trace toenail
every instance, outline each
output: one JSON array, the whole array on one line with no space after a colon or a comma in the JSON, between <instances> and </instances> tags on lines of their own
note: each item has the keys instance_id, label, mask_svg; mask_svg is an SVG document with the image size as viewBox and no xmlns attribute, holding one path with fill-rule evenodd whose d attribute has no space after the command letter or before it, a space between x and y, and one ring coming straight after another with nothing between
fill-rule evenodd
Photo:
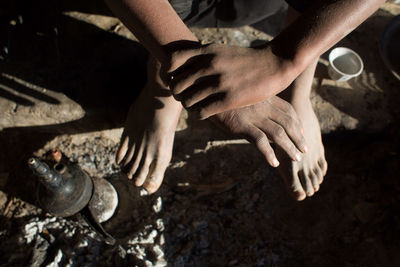
<instances>
[{"instance_id":1,"label":"toenail","mask_svg":"<svg viewBox=\"0 0 400 267\"><path fill-rule=\"evenodd\" d=\"M146 181L143 186L150 194L154 192L155 192L156 184L154 182L150 181Z\"/></svg>"},{"instance_id":2,"label":"toenail","mask_svg":"<svg viewBox=\"0 0 400 267\"><path fill-rule=\"evenodd\" d=\"M300 201L305 199L305 193L298 191L295 192L297 200Z\"/></svg>"},{"instance_id":3,"label":"toenail","mask_svg":"<svg viewBox=\"0 0 400 267\"><path fill-rule=\"evenodd\" d=\"M273 165L274 167L278 167L280 163L279 162L275 157L273 160Z\"/></svg>"}]
</instances>

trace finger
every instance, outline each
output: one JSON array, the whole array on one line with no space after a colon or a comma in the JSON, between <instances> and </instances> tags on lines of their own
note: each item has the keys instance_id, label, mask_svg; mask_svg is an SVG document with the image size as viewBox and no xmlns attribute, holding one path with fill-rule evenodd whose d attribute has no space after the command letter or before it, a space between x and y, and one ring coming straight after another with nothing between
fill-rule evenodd
<instances>
[{"instance_id":1,"label":"finger","mask_svg":"<svg viewBox=\"0 0 400 267\"><path fill-rule=\"evenodd\" d=\"M266 135L259 129L253 126L250 126L247 130L245 134L246 138L252 143L255 144L258 149L264 156L269 164L274 167L278 167L280 163L279 162L272 148Z\"/></svg>"},{"instance_id":2,"label":"finger","mask_svg":"<svg viewBox=\"0 0 400 267\"><path fill-rule=\"evenodd\" d=\"M117 164L120 164L126 153L127 152L129 139L128 137L123 135L121 138L121 141L118 149L116 155L116 160Z\"/></svg>"},{"instance_id":3,"label":"finger","mask_svg":"<svg viewBox=\"0 0 400 267\"><path fill-rule=\"evenodd\" d=\"M189 59L184 65L171 74L173 77L169 85L174 95L179 94L185 90L190 86L200 81L213 73L213 71L210 67L212 55L199 55Z\"/></svg>"},{"instance_id":4,"label":"finger","mask_svg":"<svg viewBox=\"0 0 400 267\"><path fill-rule=\"evenodd\" d=\"M218 79L214 76L210 76L208 77L204 77L204 80L197 82L188 88L183 92L175 96L176 99L180 101L185 108L189 108L203 100L216 92L218 83Z\"/></svg>"},{"instance_id":5,"label":"finger","mask_svg":"<svg viewBox=\"0 0 400 267\"><path fill-rule=\"evenodd\" d=\"M270 115L271 113L270 118L284 129L285 132L292 142L301 152L306 153L308 150L304 136L302 133L302 128L297 119L292 116L277 109L272 109Z\"/></svg>"},{"instance_id":6,"label":"finger","mask_svg":"<svg viewBox=\"0 0 400 267\"><path fill-rule=\"evenodd\" d=\"M214 94L210 95L201 101L195 104L187 109L191 112L201 120L206 119L216 114L234 109L236 107L233 101L226 97L226 92L219 92Z\"/></svg>"},{"instance_id":7,"label":"finger","mask_svg":"<svg viewBox=\"0 0 400 267\"><path fill-rule=\"evenodd\" d=\"M186 64L190 64L190 59L196 56L201 55L202 52L200 48L195 48L193 49L179 50L172 53L171 55L170 66L167 72L173 75L174 71L175 72L181 67Z\"/></svg>"},{"instance_id":8,"label":"finger","mask_svg":"<svg viewBox=\"0 0 400 267\"><path fill-rule=\"evenodd\" d=\"M296 161L300 161L302 157L301 153L296 147L286 133L284 128L278 124L272 121L272 120L267 119L262 121L262 124L258 126L266 133L267 137L279 146L292 160Z\"/></svg>"},{"instance_id":9,"label":"finger","mask_svg":"<svg viewBox=\"0 0 400 267\"><path fill-rule=\"evenodd\" d=\"M161 185L162 183L165 171L169 163L165 163L155 159L150 166L148 175L145 182L143 186L146 190L147 192L151 194L157 191Z\"/></svg>"}]
</instances>

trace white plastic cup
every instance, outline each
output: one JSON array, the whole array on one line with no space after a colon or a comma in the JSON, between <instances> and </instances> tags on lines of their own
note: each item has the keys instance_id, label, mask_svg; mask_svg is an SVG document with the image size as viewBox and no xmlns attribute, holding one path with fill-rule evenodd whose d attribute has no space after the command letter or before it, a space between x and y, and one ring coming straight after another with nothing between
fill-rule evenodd
<instances>
[{"instance_id":1,"label":"white plastic cup","mask_svg":"<svg viewBox=\"0 0 400 267\"><path fill-rule=\"evenodd\" d=\"M337 47L332 50L329 54L329 60L328 73L332 80L335 80L341 82L347 81L352 78L356 77L362 73L363 69L363 62L359 55L351 49L343 47Z\"/></svg>"}]
</instances>

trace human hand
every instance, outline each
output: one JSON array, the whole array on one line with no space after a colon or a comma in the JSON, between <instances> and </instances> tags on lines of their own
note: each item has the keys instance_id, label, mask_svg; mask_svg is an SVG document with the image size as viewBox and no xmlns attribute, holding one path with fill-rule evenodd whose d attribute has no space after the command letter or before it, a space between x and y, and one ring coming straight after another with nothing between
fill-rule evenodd
<instances>
[{"instance_id":1,"label":"human hand","mask_svg":"<svg viewBox=\"0 0 400 267\"><path fill-rule=\"evenodd\" d=\"M221 112L261 102L288 87L295 77L290 69L291 65L290 61L282 59L274 54L271 47L255 48L231 47L212 44L192 49L179 50L172 53L170 67L168 73L172 77L169 85L175 98L182 103L185 108L197 115L201 120Z\"/></svg>"},{"instance_id":2,"label":"human hand","mask_svg":"<svg viewBox=\"0 0 400 267\"><path fill-rule=\"evenodd\" d=\"M274 167L278 167L279 163L269 142L272 141L278 146L294 161L300 161L303 153L307 152L307 146L304 138L302 134L303 132L299 118L291 105L277 96L274 96L269 99L257 104L220 113L209 118L224 129L236 135L243 136L257 147L259 151L263 154L269 164Z\"/></svg>"}]
</instances>

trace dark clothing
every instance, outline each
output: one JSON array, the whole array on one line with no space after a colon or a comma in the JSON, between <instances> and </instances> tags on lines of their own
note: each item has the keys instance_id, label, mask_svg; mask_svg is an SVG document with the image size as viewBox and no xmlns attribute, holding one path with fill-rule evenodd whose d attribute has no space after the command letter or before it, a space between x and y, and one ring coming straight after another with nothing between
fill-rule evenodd
<instances>
[{"instance_id":1,"label":"dark clothing","mask_svg":"<svg viewBox=\"0 0 400 267\"><path fill-rule=\"evenodd\" d=\"M303 12L307 9L314 3L315 3L315 0L285 0L292 8L302 13Z\"/></svg>"},{"instance_id":2,"label":"dark clothing","mask_svg":"<svg viewBox=\"0 0 400 267\"><path fill-rule=\"evenodd\" d=\"M285 6L284 0L168 0L183 21L190 26L213 27L235 27L249 25L259 22L276 13ZM313 0L286 0L286 2L298 11L303 12L310 6Z\"/></svg>"}]
</instances>

